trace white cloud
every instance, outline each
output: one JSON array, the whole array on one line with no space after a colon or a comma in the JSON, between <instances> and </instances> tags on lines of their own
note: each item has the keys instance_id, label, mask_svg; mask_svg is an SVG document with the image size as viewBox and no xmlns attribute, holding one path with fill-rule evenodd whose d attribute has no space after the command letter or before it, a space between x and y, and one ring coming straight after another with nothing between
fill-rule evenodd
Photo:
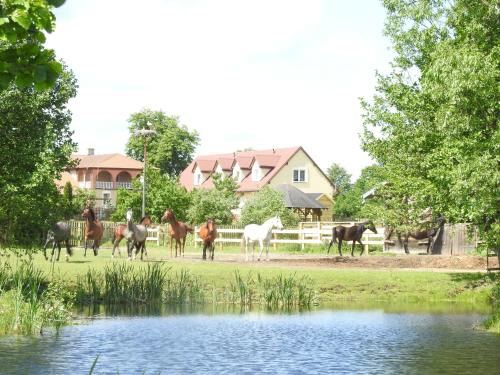
<instances>
[{"instance_id":1,"label":"white cloud","mask_svg":"<svg viewBox=\"0 0 500 375\"><path fill-rule=\"evenodd\" d=\"M261 148L303 146L322 168L326 169L333 161L341 164L355 175L371 161L360 150L357 133L362 130L358 96L368 97L373 93L375 68L384 68L388 59L385 40L381 38L382 14L379 5L360 13L358 4L352 1L351 9L342 1L300 0L260 0L246 1L222 0L164 1L88 0L84 2L67 2L58 12L57 29L48 42L76 73L80 87L78 97L71 102L75 138L83 152L88 147L95 147L98 152L123 152L127 137L127 117L145 107L164 110L167 114L180 116L181 122L201 133L201 144L197 153L229 152L244 147Z\"/></svg>"}]
</instances>

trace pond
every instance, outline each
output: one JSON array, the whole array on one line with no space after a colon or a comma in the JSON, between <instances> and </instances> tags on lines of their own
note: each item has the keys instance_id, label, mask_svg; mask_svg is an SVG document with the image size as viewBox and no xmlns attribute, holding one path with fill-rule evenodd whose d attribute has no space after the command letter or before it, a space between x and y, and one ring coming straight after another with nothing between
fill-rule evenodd
<instances>
[{"instance_id":1,"label":"pond","mask_svg":"<svg viewBox=\"0 0 500 375\"><path fill-rule=\"evenodd\" d=\"M88 374L94 360L99 355L94 374L180 374L189 373L212 374L254 374L258 373L279 374L355 373L374 374L471 373L498 374L500 367L500 336L476 330L472 327L483 319L484 315L451 308L447 311L431 312L402 312L397 309L385 309L354 310L342 305L341 309L282 314L270 314L262 312L228 313L210 312L170 313L153 316L118 316L93 319L86 324L65 327L58 334L50 333L37 338L15 337L0 338L0 374Z\"/></svg>"}]
</instances>

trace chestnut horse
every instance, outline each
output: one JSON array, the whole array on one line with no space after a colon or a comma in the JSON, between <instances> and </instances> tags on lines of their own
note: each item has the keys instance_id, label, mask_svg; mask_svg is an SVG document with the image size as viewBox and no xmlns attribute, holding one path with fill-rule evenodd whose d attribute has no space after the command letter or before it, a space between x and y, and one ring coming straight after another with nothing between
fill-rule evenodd
<instances>
[{"instance_id":1,"label":"chestnut horse","mask_svg":"<svg viewBox=\"0 0 500 375\"><path fill-rule=\"evenodd\" d=\"M94 252L94 255L97 256L98 250L103 234L104 229L102 223L98 220L97 220L94 212L92 208L86 207L82 213L82 217L84 217L86 221L85 232L85 249L84 256L86 256L87 247L87 243L89 239L94 239L92 247Z\"/></svg>"},{"instance_id":2,"label":"chestnut horse","mask_svg":"<svg viewBox=\"0 0 500 375\"><path fill-rule=\"evenodd\" d=\"M200 237L203 241L203 252L202 259L205 260L206 258L206 251L208 247L209 253L209 259L214 260L215 240L217 236L217 231L215 223L213 219L209 218L205 224L200 227L199 234Z\"/></svg>"},{"instance_id":3,"label":"chestnut horse","mask_svg":"<svg viewBox=\"0 0 500 375\"><path fill-rule=\"evenodd\" d=\"M374 225L371 221L367 221L350 227L338 226L332 228L332 239L329 245L327 254L329 254L330 249L333 243L337 243L338 238L338 247L339 255L342 256L341 248L343 239L345 241L353 241L352 247L351 256L354 256L354 250L356 242L362 245L361 256L364 251L364 247L361 241L361 237L366 229L372 230L371 231L376 234L377 233L376 229Z\"/></svg>"},{"instance_id":4,"label":"chestnut horse","mask_svg":"<svg viewBox=\"0 0 500 375\"><path fill-rule=\"evenodd\" d=\"M112 257L114 257L115 248L116 249L118 249L118 253L120 257L121 256L121 252L119 246L119 244L121 241L125 236L127 228L127 224L121 224L115 228L113 238L113 242ZM149 215L145 215L141 220L139 224L144 226L147 227L151 225L152 221ZM147 255L147 252L145 248L144 246L144 250ZM137 248L137 243L136 246Z\"/></svg>"},{"instance_id":5,"label":"chestnut horse","mask_svg":"<svg viewBox=\"0 0 500 375\"><path fill-rule=\"evenodd\" d=\"M177 220L172 210L167 209L162 217L161 221L167 221L170 225L170 231L169 229L171 239L170 246L170 254L172 258L172 239L176 240L175 249L175 255L177 258L177 249L179 246L179 255L184 256L184 251L187 233L189 232L192 233L193 229L186 224Z\"/></svg>"}]
</instances>

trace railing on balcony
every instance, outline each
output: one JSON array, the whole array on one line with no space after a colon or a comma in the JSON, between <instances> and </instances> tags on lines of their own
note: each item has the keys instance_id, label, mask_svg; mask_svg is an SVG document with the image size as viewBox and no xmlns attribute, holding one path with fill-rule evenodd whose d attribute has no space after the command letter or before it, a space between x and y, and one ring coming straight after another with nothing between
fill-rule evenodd
<instances>
[{"instance_id":1,"label":"railing on balcony","mask_svg":"<svg viewBox=\"0 0 500 375\"><path fill-rule=\"evenodd\" d=\"M96 189L114 190L119 188L132 189L132 183L130 182L118 182L100 181L96 181Z\"/></svg>"}]
</instances>

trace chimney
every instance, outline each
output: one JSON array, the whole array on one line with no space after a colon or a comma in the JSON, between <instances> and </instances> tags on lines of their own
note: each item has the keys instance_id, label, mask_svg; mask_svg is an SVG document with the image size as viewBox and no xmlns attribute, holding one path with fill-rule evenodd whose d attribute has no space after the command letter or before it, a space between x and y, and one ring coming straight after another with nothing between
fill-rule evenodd
<instances>
[{"instance_id":1,"label":"chimney","mask_svg":"<svg viewBox=\"0 0 500 375\"><path fill-rule=\"evenodd\" d=\"M94 155L95 148L94 150L94 148L88 148L88 155Z\"/></svg>"}]
</instances>

